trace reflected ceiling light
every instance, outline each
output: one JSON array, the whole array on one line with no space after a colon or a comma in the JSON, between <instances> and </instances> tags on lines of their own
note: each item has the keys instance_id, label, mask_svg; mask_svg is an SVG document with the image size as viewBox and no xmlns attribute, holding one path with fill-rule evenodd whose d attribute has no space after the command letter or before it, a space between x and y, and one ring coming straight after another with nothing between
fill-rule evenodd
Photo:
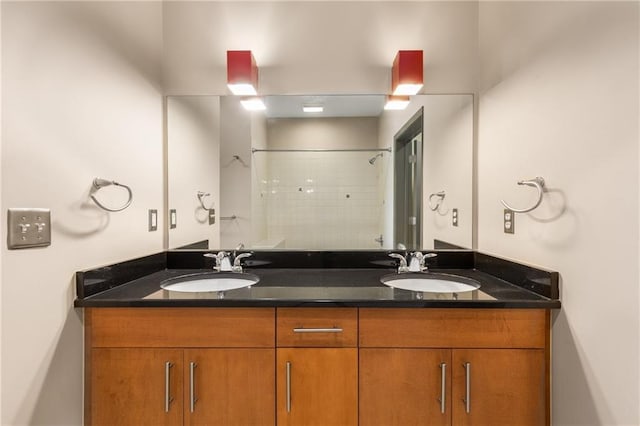
<instances>
[{"instance_id":1,"label":"reflected ceiling light","mask_svg":"<svg viewBox=\"0 0 640 426\"><path fill-rule=\"evenodd\" d=\"M320 113L324 111L323 106L303 106L303 112L308 113Z\"/></svg>"},{"instance_id":2,"label":"reflected ceiling light","mask_svg":"<svg viewBox=\"0 0 640 426\"><path fill-rule=\"evenodd\" d=\"M387 96L387 100L384 109L387 110L404 110L409 105L410 101L410 96Z\"/></svg>"},{"instance_id":3,"label":"reflected ceiling light","mask_svg":"<svg viewBox=\"0 0 640 426\"><path fill-rule=\"evenodd\" d=\"M227 51L227 84L229 88L234 95L247 96L253 96L257 95L258 79L258 69L255 60L250 50L244 50L242 51Z\"/></svg>"},{"instance_id":4,"label":"reflected ceiling light","mask_svg":"<svg viewBox=\"0 0 640 426\"><path fill-rule=\"evenodd\" d=\"M392 95L399 96L414 95L419 92L423 85L423 50L402 50L397 53L393 63L392 74Z\"/></svg>"},{"instance_id":5,"label":"reflected ceiling light","mask_svg":"<svg viewBox=\"0 0 640 426\"><path fill-rule=\"evenodd\" d=\"M246 98L241 100L241 103L244 108L249 111L257 111L266 110L266 106L261 98L257 97L252 97L250 98Z\"/></svg>"}]
</instances>

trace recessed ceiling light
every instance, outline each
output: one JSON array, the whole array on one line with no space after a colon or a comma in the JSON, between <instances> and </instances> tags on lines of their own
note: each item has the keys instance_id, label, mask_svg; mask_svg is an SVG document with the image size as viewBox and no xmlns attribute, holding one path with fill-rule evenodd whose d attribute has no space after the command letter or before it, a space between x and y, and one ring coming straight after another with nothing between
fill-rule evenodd
<instances>
[{"instance_id":1,"label":"recessed ceiling light","mask_svg":"<svg viewBox=\"0 0 640 426\"><path fill-rule=\"evenodd\" d=\"M266 107L264 103L261 98L255 97L253 98L249 98L241 100L241 103L243 107L247 110L251 111L255 111L266 110Z\"/></svg>"},{"instance_id":2,"label":"recessed ceiling light","mask_svg":"<svg viewBox=\"0 0 640 426\"><path fill-rule=\"evenodd\" d=\"M303 106L303 112L308 113L319 113L323 112L323 107L321 106Z\"/></svg>"}]
</instances>

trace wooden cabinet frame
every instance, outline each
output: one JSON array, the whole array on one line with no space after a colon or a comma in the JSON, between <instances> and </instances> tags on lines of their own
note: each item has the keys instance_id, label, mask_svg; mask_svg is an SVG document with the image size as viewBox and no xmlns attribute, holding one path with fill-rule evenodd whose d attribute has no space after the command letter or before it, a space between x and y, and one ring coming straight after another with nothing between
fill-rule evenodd
<instances>
[{"instance_id":1,"label":"wooden cabinet frame","mask_svg":"<svg viewBox=\"0 0 640 426\"><path fill-rule=\"evenodd\" d=\"M434 388L416 388L405 401L408 414L422 397L430 401L432 412L439 412L438 364L448 360L445 407L447 415L428 420L429 424L474 424L474 418L454 413L464 409L461 402L464 377L463 360L471 358L472 365L496 358L500 367L508 368L508 361L514 360L514 366L523 366L522 377L536 377L543 383L523 397L544 405L543 414L533 409L533 424L550 424L550 311L543 309L495 309L341 308L86 308L85 313L85 425L94 425L92 405L96 397L92 381L96 376L94 357L99 353L128 354L144 365L147 354L151 358L181 351L182 358L173 372L181 377L171 384L182 396L180 404L182 413L176 424L198 424L199 420L189 415L189 371L191 359L205 359L228 360L245 356L243 351L234 357L233 350L256 350L258 354L270 353L272 358L266 357L256 365L254 374L264 374L261 386L268 382L271 395L262 404L268 407L262 415L268 425L279 423L280 401L283 392L280 374L280 355L309 356L334 351L350 360L343 365L353 365L354 372L343 371L340 375L351 377L348 382L355 380L356 398L351 391L344 399L346 404L357 405L355 420L364 426L374 413L363 413L361 399L377 398L367 386L380 386L380 378L371 373L376 363L388 362L391 366L387 374L395 374L407 383L413 374L424 378ZM429 371L418 371L412 363L425 363L424 359L437 366ZM308 328L338 329L342 332L308 333ZM402 392L402 384L392 383L383 392ZM487 369L483 376L476 376L479 383L496 375ZM213 375L221 387L229 386L225 377ZM410 423L407 417L398 416L395 424ZM108 370L108 359L99 368ZM208 350L231 350L227 354ZM247 372L228 372L231 376ZM327 392L321 385L316 390ZM235 402L224 403L232 407Z\"/></svg>"}]
</instances>

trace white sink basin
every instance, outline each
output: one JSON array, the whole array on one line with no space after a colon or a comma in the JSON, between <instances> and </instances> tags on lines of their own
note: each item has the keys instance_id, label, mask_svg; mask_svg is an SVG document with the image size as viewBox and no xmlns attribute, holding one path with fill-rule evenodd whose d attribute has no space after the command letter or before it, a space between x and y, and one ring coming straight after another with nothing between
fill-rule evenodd
<instances>
[{"instance_id":1,"label":"white sink basin","mask_svg":"<svg viewBox=\"0 0 640 426\"><path fill-rule=\"evenodd\" d=\"M458 293L476 290L480 288L480 284L476 281L469 278L446 274L432 273L406 273L404 274L397 274L387 275L381 278L381 282L386 285L395 288L417 292L444 293Z\"/></svg>"},{"instance_id":2,"label":"white sink basin","mask_svg":"<svg viewBox=\"0 0 640 426\"><path fill-rule=\"evenodd\" d=\"M232 290L247 287L255 284L259 282L259 277L255 275L247 273L206 272L208 273L201 273L186 275L166 280L161 283L160 287L165 290L170 291L190 293L209 292L218 292Z\"/></svg>"}]
</instances>

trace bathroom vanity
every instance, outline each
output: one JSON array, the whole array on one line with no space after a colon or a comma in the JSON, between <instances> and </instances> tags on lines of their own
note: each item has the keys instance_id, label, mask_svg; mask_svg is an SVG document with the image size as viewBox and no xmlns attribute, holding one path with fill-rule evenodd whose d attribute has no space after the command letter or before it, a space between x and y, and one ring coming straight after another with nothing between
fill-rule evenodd
<instances>
[{"instance_id":1,"label":"bathroom vanity","mask_svg":"<svg viewBox=\"0 0 640 426\"><path fill-rule=\"evenodd\" d=\"M476 280L481 288L461 294L421 293L381 285L380 278L396 271L385 250L356 252L255 252L248 269L261 280L250 288L176 297L159 286L167 279L212 267L202 252L170 252L79 273L77 306L85 307L86 356L85 423L92 425L115 424L332 425L482 424L527 425L549 424L550 338L550 310L561 307L557 296L557 273L524 266L474 252L439 252L431 270Z\"/></svg>"}]
</instances>

